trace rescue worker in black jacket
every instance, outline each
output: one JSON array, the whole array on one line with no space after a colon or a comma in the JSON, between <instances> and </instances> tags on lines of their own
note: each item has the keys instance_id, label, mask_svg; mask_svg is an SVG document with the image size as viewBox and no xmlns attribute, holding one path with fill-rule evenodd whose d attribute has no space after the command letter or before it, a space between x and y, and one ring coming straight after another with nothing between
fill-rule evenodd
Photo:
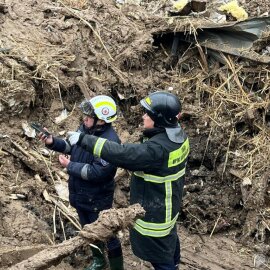
<instances>
[{"instance_id":1,"label":"rescue worker in black jacket","mask_svg":"<svg viewBox=\"0 0 270 270\"><path fill-rule=\"evenodd\" d=\"M120 145L105 139L83 133L68 132L68 139L71 145L78 145L97 156L116 166L119 166L134 172L131 181L130 204L140 203L146 211L145 217L141 219L136 220L134 227L130 232L130 237L132 249L135 255L142 259L150 262L156 270L173 270L178 269L178 265L180 261L180 244L176 228L176 223L179 214L183 191L186 163L189 152L189 141L184 131L178 123L178 119L181 109L181 105L179 100L175 95L165 92L154 92L147 97L141 100L141 104L144 108L146 112L143 117L144 125L144 141L140 144L127 144Z\"/></svg>"},{"instance_id":2,"label":"rescue worker in black jacket","mask_svg":"<svg viewBox=\"0 0 270 270\"><path fill-rule=\"evenodd\" d=\"M62 153L70 155L70 159L60 154L59 159L62 166L67 168L69 176L69 194L70 204L76 209L82 226L94 222L98 217L99 211L112 208L114 189L114 177L116 173L116 166L99 157L95 156L78 145L71 146L67 141L60 138L50 136L46 138L44 134L40 134L41 139L45 142L46 146L51 149ZM107 139L117 144L121 143L119 138L110 123L117 119L116 109L116 105L113 99L107 96L100 95L81 103L80 108L83 114L83 124L79 127L78 132L84 134L91 134L103 139ZM121 245L118 237L113 237L107 243L109 261L111 270L123 270L123 261ZM93 257L92 264L84 270L103 270L106 266L106 261L104 255L104 243L96 243L99 249L95 248L91 246Z\"/></svg>"}]
</instances>

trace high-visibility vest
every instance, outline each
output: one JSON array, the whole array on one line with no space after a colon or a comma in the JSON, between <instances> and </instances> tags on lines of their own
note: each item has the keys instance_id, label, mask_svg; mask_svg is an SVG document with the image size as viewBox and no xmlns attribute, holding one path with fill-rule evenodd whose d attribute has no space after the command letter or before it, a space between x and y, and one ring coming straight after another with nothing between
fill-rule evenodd
<instances>
[{"instance_id":1,"label":"high-visibility vest","mask_svg":"<svg viewBox=\"0 0 270 270\"><path fill-rule=\"evenodd\" d=\"M189 153L189 141L187 137L181 145L164 139L164 133L151 138L156 142L162 144L164 151L164 161L159 170L151 171L135 171L133 177L131 187L131 203L139 202L145 208L146 212L145 217L136 221L134 228L136 231L143 235L153 237L163 237L169 234L175 224L178 217L182 198L182 191L180 189L185 173L186 160ZM138 189L142 191L139 195Z\"/></svg>"}]
</instances>

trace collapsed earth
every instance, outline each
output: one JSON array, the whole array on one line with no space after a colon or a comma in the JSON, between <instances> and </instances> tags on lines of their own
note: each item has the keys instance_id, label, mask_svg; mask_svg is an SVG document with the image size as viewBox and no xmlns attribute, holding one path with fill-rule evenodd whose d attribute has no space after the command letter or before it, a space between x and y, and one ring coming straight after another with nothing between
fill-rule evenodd
<instances>
[{"instance_id":1,"label":"collapsed earth","mask_svg":"<svg viewBox=\"0 0 270 270\"><path fill-rule=\"evenodd\" d=\"M98 240L105 242L111 237L117 235L123 250L124 269L154 269L151 264L136 257L131 250L129 230L138 216L143 216L144 210L138 205L130 206L130 171L122 168L116 169L113 208L101 214L98 222L82 227L76 211L70 204L68 192L68 172L59 162L59 154L45 146L31 126L33 122L38 123L56 137L67 139L68 132L77 130L82 122L80 104L98 95L107 95L115 101L117 108L117 119L112 124L122 143L139 143L143 127L143 108L139 102L155 91L165 91L178 97L182 105L179 122L189 138L190 152L186 167L185 183L181 208L176 224L177 233L181 244L181 261L178 269L240 269L270 269L270 210L269 206L270 144L270 78L270 32L269 1L207 1L202 0L180 1L48 0L5 0L0 3L0 72L0 236L0 269L85 269L94 258L89 245Z\"/></svg>"}]
</instances>

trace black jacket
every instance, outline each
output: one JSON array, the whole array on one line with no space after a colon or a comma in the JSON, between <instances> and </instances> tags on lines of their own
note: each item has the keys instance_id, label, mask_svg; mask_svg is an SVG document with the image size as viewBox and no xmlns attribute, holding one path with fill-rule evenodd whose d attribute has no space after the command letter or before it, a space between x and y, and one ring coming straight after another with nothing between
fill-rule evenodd
<instances>
[{"instance_id":1,"label":"black jacket","mask_svg":"<svg viewBox=\"0 0 270 270\"><path fill-rule=\"evenodd\" d=\"M189 151L189 141L184 133L183 143L175 143L170 141L164 129L159 129L155 128L144 132L148 140L140 144L125 144L121 145L92 136L86 136L82 134L78 143L84 148L95 154L99 154L101 158L115 165L134 171L131 182L131 204L140 203L146 211L145 218L137 220L134 227L131 231L131 243L134 254L142 259L155 263L173 263L173 257L177 235L175 226L180 208L184 183L184 179L186 162Z\"/></svg>"},{"instance_id":2,"label":"black jacket","mask_svg":"<svg viewBox=\"0 0 270 270\"><path fill-rule=\"evenodd\" d=\"M100 158L95 156L81 147L77 145L71 147L67 141L60 138L54 137L52 145L47 147L51 149L63 153L70 154L70 162L67 168L67 171L69 175L69 194L70 204L77 209L92 211L94 212L110 208L112 206L114 189L114 178L116 171L116 167L113 165ZM116 133L110 124L107 124L96 130L86 129L84 125L81 125L78 131L86 134L90 134L92 133L101 138L105 138L115 142L118 144L120 141Z\"/></svg>"}]
</instances>

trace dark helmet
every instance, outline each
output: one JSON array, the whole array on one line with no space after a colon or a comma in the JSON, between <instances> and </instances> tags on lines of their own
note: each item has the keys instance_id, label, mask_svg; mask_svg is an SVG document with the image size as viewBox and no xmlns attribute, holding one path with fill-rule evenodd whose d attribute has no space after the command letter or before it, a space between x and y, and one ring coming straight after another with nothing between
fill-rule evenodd
<instances>
[{"instance_id":1,"label":"dark helmet","mask_svg":"<svg viewBox=\"0 0 270 270\"><path fill-rule=\"evenodd\" d=\"M181 105L180 101L177 96L171 93L160 91L158 91L151 94L147 97L145 98L140 101L141 104L145 109L150 118L155 122L155 126L160 127L176 127L178 124L178 120L177 116L181 111Z\"/></svg>"}]
</instances>

